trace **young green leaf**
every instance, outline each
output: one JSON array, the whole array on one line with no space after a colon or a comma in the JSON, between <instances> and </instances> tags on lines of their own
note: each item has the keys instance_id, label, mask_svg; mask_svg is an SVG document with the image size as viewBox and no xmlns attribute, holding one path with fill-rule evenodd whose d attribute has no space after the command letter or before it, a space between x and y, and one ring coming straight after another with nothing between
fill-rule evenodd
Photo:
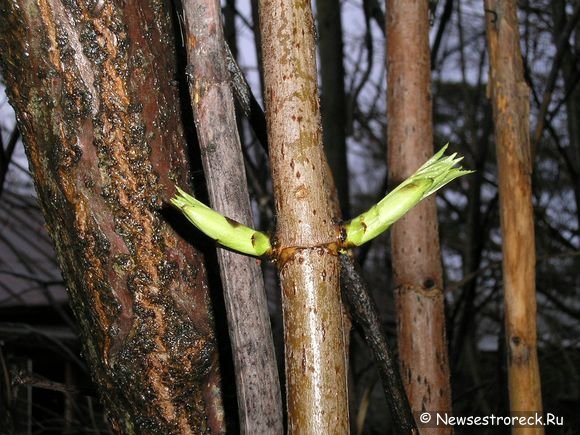
<instances>
[{"instance_id":1,"label":"young green leaf","mask_svg":"<svg viewBox=\"0 0 580 435\"><path fill-rule=\"evenodd\" d=\"M422 200L458 177L468 174L474 171L463 170L458 164L462 159L455 153L447 157L443 157L447 144L442 149L417 170L414 174L399 185L378 203L365 212L342 225L346 234L344 247L359 246L376 237L386 230L396 221Z\"/></svg>"},{"instance_id":2,"label":"young green leaf","mask_svg":"<svg viewBox=\"0 0 580 435\"><path fill-rule=\"evenodd\" d=\"M239 223L222 215L191 196L178 187L178 193L170 200L174 206L180 209L190 222L206 235L225 247L241 253L253 256L261 256L270 252L271 248L270 240L268 235Z\"/></svg>"}]
</instances>

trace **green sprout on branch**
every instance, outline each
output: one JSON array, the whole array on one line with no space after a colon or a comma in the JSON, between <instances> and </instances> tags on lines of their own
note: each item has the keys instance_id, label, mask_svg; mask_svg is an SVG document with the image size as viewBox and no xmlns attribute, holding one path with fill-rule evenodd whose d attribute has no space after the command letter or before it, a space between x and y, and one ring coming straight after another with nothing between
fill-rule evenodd
<instances>
[{"instance_id":1,"label":"green sprout on branch","mask_svg":"<svg viewBox=\"0 0 580 435\"><path fill-rule=\"evenodd\" d=\"M341 248L360 246L376 237L385 231L395 222L421 201L455 179L474 171L464 170L457 164L463 159L455 153L449 156L444 156L446 145L414 173L370 209L349 221L341 224L345 237ZM239 223L220 214L177 187L178 193L170 200L174 206L180 209L190 222L209 237L225 247L244 254L258 257L272 254L271 242L268 235Z\"/></svg>"},{"instance_id":2,"label":"green sprout on branch","mask_svg":"<svg viewBox=\"0 0 580 435\"><path fill-rule=\"evenodd\" d=\"M241 253L253 256L260 256L268 254L271 250L271 245L269 236L264 233L253 229L220 214L188 194L181 189L177 187L178 192L176 196L171 199L171 203L180 210L187 218L190 222L206 235L225 247Z\"/></svg>"},{"instance_id":3,"label":"green sprout on branch","mask_svg":"<svg viewBox=\"0 0 580 435\"><path fill-rule=\"evenodd\" d=\"M346 232L345 246L359 246L369 241L384 232L395 222L421 201L458 177L474 172L456 166L464 157L457 157L456 153L446 157L443 155L447 147L447 144L443 148L424 164L412 175L395 188L378 203L365 212L342 225Z\"/></svg>"}]
</instances>

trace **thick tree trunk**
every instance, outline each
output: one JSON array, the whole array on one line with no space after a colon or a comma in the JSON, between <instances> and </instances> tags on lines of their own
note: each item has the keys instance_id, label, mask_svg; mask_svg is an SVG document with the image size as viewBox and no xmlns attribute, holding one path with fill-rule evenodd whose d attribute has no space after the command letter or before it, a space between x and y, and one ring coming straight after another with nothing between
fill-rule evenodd
<instances>
[{"instance_id":1,"label":"thick tree trunk","mask_svg":"<svg viewBox=\"0 0 580 435\"><path fill-rule=\"evenodd\" d=\"M172 197L175 183L187 184L187 161L181 125L177 92L170 82L175 73L172 31L165 1L157 0L114 2L68 2L52 0L2 2L0 9L0 43L4 74L25 142L39 197L57 251L84 343L84 353L117 433L181 434L224 431L215 336L203 264L199 254L173 231L160 212L166 198Z\"/></svg>"},{"instance_id":2,"label":"thick tree trunk","mask_svg":"<svg viewBox=\"0 0 580 435\"><path fill-rule=\"evenodd\" d=\"M391 239L396 301L397 325L401 373L413 411L451 411L451 396L445 327L444 301L436 206L434 197L424 201L393 225ZM386 26L387 36L388 120L388 143L389 175L392 185L396 185L409 176L433 154L430 76L430 62L428 42L428 1L388 0Z\"/></svg>"},{"instance_id":3,"label":"thick tree trunk","mask_svg":"<svg viewBox=\"0 0 580 435\"><path fill-rule=\"evenodd\" d=\"M313 21L310 2L306 1L281 2L270 0L262 0L260 7L269 142L277 216L277 258L281 276L284 320L289 433L348 433L348 412L346 374L345 336L339 287L339 265L336 249L338 235L334 185L328 177L328 165L323 151L316 73Z\"/></svg>"},{"instance_id":4,"label":"thick tree trunk","mask_svg":"<svg viewBox=\"0 0 580 435\"><path fill-rule=\"evenodd\" d=\"M508 380L511 411L542 412L541 388L537 355L535 277L535 247L531 181L532 166L529 130L529 88L524 80L519 38L516 3L511 1L496 0L485 0L485 10L490 12L486 24L490 62L490 89L494 116L500 199L500 212L503 241L503 268L504 284L506 344L508 355ZM538 433L544 430L527 428L518 431Z\"/></svg>"},{"instance_id":5,"label":"thick tree trunk","mask_svg":"<svg viewBox=\"0 0 580 435\"><path fill-rule=\"evenodd\" d=\"M195 1L185 0L183 4L188 57L188 70L191 99L211 206L224 215L246 225L252 225L252 219L240 141L237 129L233 97L225 55L225 43L222 29L220 4L217 0ZM283 433L282 405L279 379L261 269L255 259L218 247L218 256L236 375L236 382L241 433L251 434Z\"/></svg>"}]
</instances>

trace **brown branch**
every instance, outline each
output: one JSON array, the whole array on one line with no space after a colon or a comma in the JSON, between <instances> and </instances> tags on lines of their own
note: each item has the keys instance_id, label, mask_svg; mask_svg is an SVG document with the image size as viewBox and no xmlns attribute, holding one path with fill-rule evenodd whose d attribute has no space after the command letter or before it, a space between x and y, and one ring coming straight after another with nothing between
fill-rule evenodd
<instances>
[{"instance_id":1,"label":"brown branch","mask_svg":"<svg viewBox=\"0 0 580 435\"><path fill-rule=\"evenodd\" d=\"M391 232L391 248L395 293L399 355L405 388L413 410L442 411L451 412L452 408L444 308L444 293L437 214L435 198L430 198L420 204L393 225ZM400 0L387 0L387 80L388 146L389 178L391 183L398 183L410 176L433 151L431 80L429 49L428 2L412 2ZM450 428L422 428L422 433L451 433Z\"/></svg>"},{"instance_id":2,"label":"brown branch","mask_svg":"<svg viewBox=\"0 0 580 435\"><path fill-rule=\"evenodd\" d=\"M505 334L507 357L510 411L542 411L541 383L537 352L536 295L536 265L534 216L531 180L533 161L530 143L529 122L529 88L525 80L520 44L516 3L508 0L484 0L485 9L492 12L486 19L487 42L490 64L489 92L493 110L498 168L500 211L502 241L505 317ZM555 60L552 71L558 70L556 66L563 55L561 46ZM549 101L548 94L544 94L544 109ZM545 112L542 112L539 119L542 126ZM580 3L576 9L575 14L580 14ZM541 125L536 132L541 134ZM547 89L552 89L550 82Z\"/></svg>"},{"instance_id":3,"label":"brown branch","mask_svg":"<svg viewBox=\"0 0 580 435\"><path fill-rule=\"evenodd\" d=\"M339 284L339 260L332 251L339 239L338 223L339 207L336 201L334 185L323 150L315 59L314 26L310 1L290 2L262 0L260 4L260 22L264 67L270 158L277 215L276 246L282 291L287 389L288 433L348 433L348 410L346 372L346 344L348 328L343 318Z\"/></svg>"},{"instance_id":4,"label":"brown branch","mask_svg":"<svg viewBox=\"0 0 580 435\"><path fill-rule=\"evenodd\" d=\"M231 52L230 48L226 45L226 63L228 71L230 72L232 85L236 99L244 115L246 116L266 154L268 153L268 145L267 128L265 115L237 62Z\"/></svg>"},{"instance_id":5,"label":"brown branch","mask_svg":"<svg viewBox=\"0 0 580 435\"><path fill-rule=\"evenodd\" d=\"M43 376L33 373L20 373L13 377L11 384L12 387L25 386L30 386L36 388L60 392L66 394L79 394L87 396L96 397L97 393L93 388L74 387L55 381L48 379Z\"/></svg>"}]
</instances>

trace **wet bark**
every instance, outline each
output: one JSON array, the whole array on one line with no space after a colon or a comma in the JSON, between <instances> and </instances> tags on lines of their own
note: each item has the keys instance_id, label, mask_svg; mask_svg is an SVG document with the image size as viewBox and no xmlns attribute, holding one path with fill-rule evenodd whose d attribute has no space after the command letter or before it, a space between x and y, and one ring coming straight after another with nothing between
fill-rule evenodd
<instances>
[{"instance_id":1,"label":"wet bark","mask_svg":"<svg viewBox=\"0 0 580 435\"><path fill-rule=\"evenodd\" d=\"M438 233L437 214L434 197L424 201L393 225L391 237L400 361L402 377L413 411L451 411L451 395L445 326L443 286ZM416 1L388 0L387 5L386 29L387 33L388 120L388 143L389 177L393 187L409 176L433 154L432 135L432 110L430 82L430 62L428 42L428 1ZM434 429L423 428L422 432L428 433Z\"/></svg>"},{"instance_id":2,"label":"wet bark","mask_svg":"<svg viewBox=\"0 0 580 435\"><path fill-rule=\"evenodd\" d=\"M116 433L187 434L224 432L216 341L202 257L166 223L169 213L161 213L166 200L174 194L174 184L186 185L188 178L188 164L181 126L177 90L172 83L175 71L172 31L166 2L158 0L116 2L39 0L35 1L17 0L0 4L0 43L4 75L25 143L39 198L57 253L83 340L84 354Z\"/></svg>"},{"instance_id":3,"label":"wet bark","mask_svg":"<svg viewBox=\"0 0 580 435\"><path fill-rule=\"evenodd\" d=\"M281 2L270 0L262 0L260 4L260 21L264 67L269 144L277 217L276 244L277 260L281 278L284 322L288 420L288 433L348 433L348 414L345 347L347 330L343 320L339 284L339 262L336 252L336 243L339 237L337 225L339 214L336 202L336 193L322 146L322 136L316 74L313 19L310 1Z\"/></svg>"},{"instance_id":4,"label":"wet bark","mask_svg":"<svg viewBox=\"0 0 580 435\"><path fill-rule=\"evenodd\" d=\"M536 320L535 271L536 263L531 179L532 167L529 126L529 89L524 79L516 7L516 2L485 0L485 10L494 12L487 17L486 28L490 62L490 95L493 108L498 166L501 226L503 241L503 264L506 346L508 357L508 380L511 411L542 412L541 388L537 352ZM520 433L544 433L542 428L522 428L514 430Z\"/></svg>"},{"instance_id":5,"label":"wet bark","mask_svg":"<svg viewBox=\"0 0 580 435\"><path fill-rule=\"evenodd\" d=\"M211 206L224 215L246 225L253 226L240 140L237 129L234 102L230 76L227 66L220 5L217 0L194 1L183 1L188 59L189 86L194 116ZM261 269L256 259L218 247L218 257L236 376L237 399L241 433L253 434L283 433L281 394L273 342Z\"/></svg>"}]
</instances>

